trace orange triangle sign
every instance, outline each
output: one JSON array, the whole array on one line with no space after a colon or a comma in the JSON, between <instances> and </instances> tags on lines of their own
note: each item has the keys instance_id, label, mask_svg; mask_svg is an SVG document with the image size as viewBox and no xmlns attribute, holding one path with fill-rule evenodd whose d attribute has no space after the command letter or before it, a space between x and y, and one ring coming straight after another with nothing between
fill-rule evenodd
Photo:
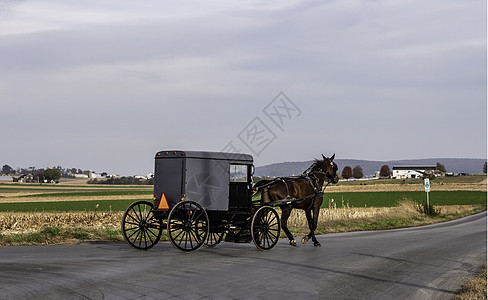
<instances>
[{"instance_id":1,"label":"orange triangle sign","mask_svg":"<svg viewBox=\"0 0 488 300\"><path fill-rule=\"evenodd\" d=\"M158 210L163 211L169 211L169 207L168 202L166 198L165 193L162 193L160 201L158 206Z\"/></svg>"}]
</instances>

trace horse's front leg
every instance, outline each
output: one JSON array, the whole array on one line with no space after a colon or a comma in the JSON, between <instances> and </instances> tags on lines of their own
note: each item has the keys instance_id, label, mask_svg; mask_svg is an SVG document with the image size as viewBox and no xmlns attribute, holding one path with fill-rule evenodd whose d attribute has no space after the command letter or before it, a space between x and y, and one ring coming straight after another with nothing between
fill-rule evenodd
<instances>
[{"instance_id":1,"label":"horse's front leg","mask_svg":"<svg viewBox=\"0 0 488 300\"><path fill-rule=\"evenodd\" d=\"M313 243L314 241L314 246L321 246L321 245L318 241L315 236L315 231L317 227L320 210L320 205L321 204L317 205L317 201L313 212L313 219L312 221L313 225L311 231L311 236Z\"/></svg>"},{"instance_id":2,"label":"horse's front leg","mask_svg":"<svg viewBox=\"0 0 488 300\"><path fill-rule=\"evenodd\" d=\"M295 246L296 246L296 241L295 241L293 236L287 227L287 221L291 213L292 208L289 206L283 206L282 209L281 226L283 230L289 239L290 241L290 245Z\"/></svg>"}]
</instances>

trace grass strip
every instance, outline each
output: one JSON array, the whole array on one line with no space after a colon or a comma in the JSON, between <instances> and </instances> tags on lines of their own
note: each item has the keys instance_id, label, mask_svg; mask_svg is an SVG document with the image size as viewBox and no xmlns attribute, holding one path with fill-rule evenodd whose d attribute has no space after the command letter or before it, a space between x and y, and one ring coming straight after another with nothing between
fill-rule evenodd
<instances>
[{"instance_id":1,"label":"grass strip","mask_svg":"<svg viewBox=\"0 0 488 300\"><path fill-rule=\"evenodd\" d=\"M486 262L481 272L474 277L468 279L454 299L457 300L464 300L487 299L487 265Z\"/></svg>"},{"instance_id":2,"label":"grass strip","mask_svg":"<svg viewBox=\"0 0 488 300\"><path fill-rule=\"evenodd\" d=\"M10 235L0 234L0 245L25 245L58 244L75 244L84 241L100 241L119 242L123 240L120 230L93 228L73 227L75 228L67 227L55 227L48 226L39 231L27 233L22 233Z\"/></svg>"}]
</instances>

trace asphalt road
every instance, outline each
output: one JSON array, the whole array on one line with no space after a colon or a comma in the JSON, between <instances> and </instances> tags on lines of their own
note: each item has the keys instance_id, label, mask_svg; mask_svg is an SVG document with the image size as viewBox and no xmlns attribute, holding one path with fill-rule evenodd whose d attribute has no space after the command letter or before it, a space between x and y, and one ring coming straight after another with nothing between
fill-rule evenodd
<instances>
[{"instance_id":1,"label":"asphalt road","mask_svg":"<svg viewBox=\"0 0 488 300\"><path fill-rule=\"evenodd\" d=\"M258 251L253 244L222 243L214 249L202 249L193 253L182 253L175 249L167 242L160 243L148 251L137 251L124 244L84 244L72 246L44 246L0 247L0 299L246 299L450 299L460 287L467 276L475 274L487 259L487 216L485 212L470 217L446 223L416 228L383 231L331 234L319 236L322 247L313 247L312 243L291 248L285 240L280 240L276 248L266 252Z\"/></svg>"}]
</instances>

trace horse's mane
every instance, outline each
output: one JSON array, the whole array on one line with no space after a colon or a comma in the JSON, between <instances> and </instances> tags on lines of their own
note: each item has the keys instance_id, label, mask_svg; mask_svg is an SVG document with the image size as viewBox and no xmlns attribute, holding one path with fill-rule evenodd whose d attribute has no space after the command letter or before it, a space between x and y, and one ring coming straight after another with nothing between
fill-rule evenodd
<instances>
[{"instance_id":1,"label":"horse's mane","mask_svg":"<svg viewBox=\"0 0 488 300\"><path fill-rule=\"evenodd\" d=\"M305 173L311 172L317 167L319 163L322 163L322 160L321 160L314 158L314 161L311 166L306 169L302 174L307 174Z\"/></svg>"}]
</instances>

